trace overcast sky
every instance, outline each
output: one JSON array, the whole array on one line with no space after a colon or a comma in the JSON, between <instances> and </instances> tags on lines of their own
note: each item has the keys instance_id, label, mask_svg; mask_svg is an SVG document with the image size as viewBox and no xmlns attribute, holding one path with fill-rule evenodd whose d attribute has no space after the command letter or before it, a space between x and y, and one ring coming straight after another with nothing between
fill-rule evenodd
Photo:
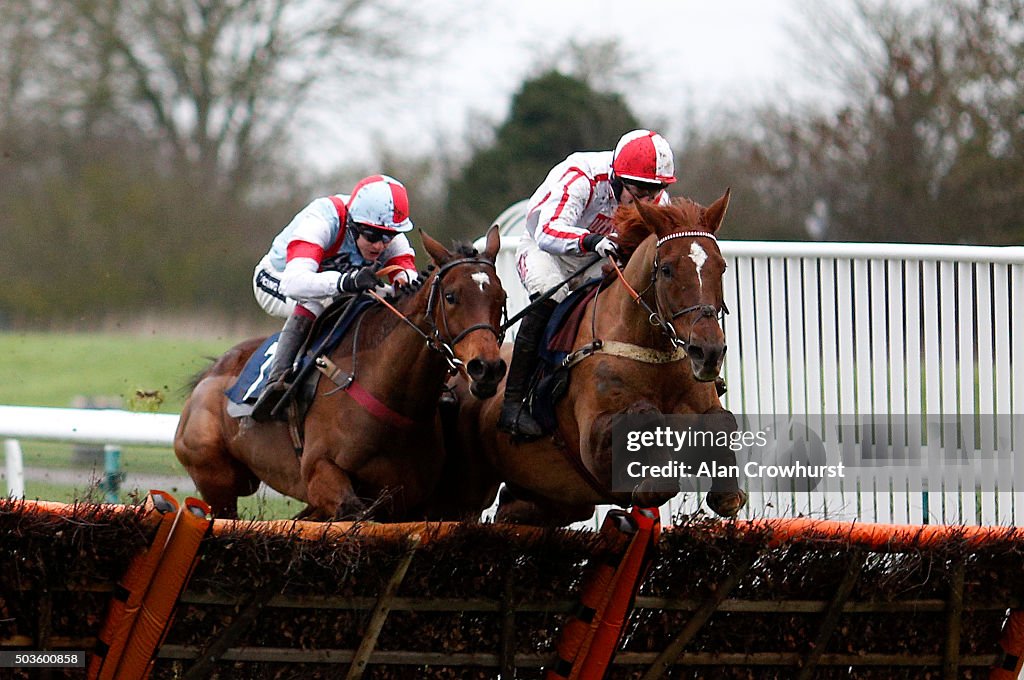
<instances>
[{"instance_id":1,"label":"overcast sky","mask_svg":"<svg viewBox=\"0 0 1024 680\"><path fill-rule=\"evenodd\" d=\"M348 154L368 158L375 142L421 151L433 148L439 134L455 145L463 140L468 120L501 121L507 112L511 96L537 64L541 55L550 55L571 38L584 42L602 38L618 38L632 65L642 71L642 78L624 93L642 123L674 136L681 130L682 117L692 110L702 116L763 101L775 92L795 69L795 52L788 43L786 27L798 13L793 0L521 0L514 2L473 3L468 0L433 0L424 6L437 5L439 14L469 7L472 14L463 13L452 35L438 37L444 51L414 72L408 87L393 93L390 105L368 100L346 106L343 125L331 124L327 133L316 131L317 143L346 148Z\"/></svg>"}]
</instances>

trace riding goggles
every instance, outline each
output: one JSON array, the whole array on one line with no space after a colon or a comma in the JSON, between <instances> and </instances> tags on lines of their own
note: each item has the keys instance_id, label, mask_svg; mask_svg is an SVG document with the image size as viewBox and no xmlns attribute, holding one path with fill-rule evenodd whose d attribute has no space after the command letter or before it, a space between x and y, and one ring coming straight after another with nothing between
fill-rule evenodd
<instances>
[{"instance_id":1,"label":"riding goggles","mask_svg":"<svg viewBox=\"0 0 1024 680\"><path fill-rule=\"evenodd\" d=\"M382 241L386 245L390 243L395 237L395 233L381 230L366 224L353 223L353 228L358 236L360 236L369 243L374 244Z\"/></svg>"},{"instance_id":2,"label":"riding goggles","mask_svg":"<svg viewBox=\"0 0 1024 680\"><path fill-rule=\"evenodd\" d=\"M660 192L664 190L665 185L659 184L642 184L626 181L622 181L625 188L635 199L647 199L656 197Z\"/></svg>"}]
</instances>

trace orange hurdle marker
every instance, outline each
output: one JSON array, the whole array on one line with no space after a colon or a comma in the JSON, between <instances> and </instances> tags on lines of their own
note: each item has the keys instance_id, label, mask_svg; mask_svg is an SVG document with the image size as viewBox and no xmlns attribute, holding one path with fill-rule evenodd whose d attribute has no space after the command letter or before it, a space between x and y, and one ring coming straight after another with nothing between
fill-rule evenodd
<instances>
[{"instance_id":1,"label":"orange hurdle marker","mask_svg":"<svg viewBox=\"0 0 1024 680\"><path fill-rule=\"evenodd\" d=\"M212 521L210 507L201 500L191 497L186 499L173 529L166 548L143 600L140 612L131 631L114 675L114 680L144 680L151 671L156 653L172 623L177 602L194 568L200 544L210 528Z\"/></svg>"},{"instance_id":2,"label":"orange hurdle marker","mask_svg":"<svg viewBox=\"0 0 1024 680\"><path fill-rule=\"evenodd\" d=\"M645 573L650 560L651 548L660 533L660 517L656 509L635 508L628 514L614 509L606 515L601 531L605 535L621 534L630 538L625 552L613 562L603 562L592 567L581 589L580 604L577 610L565 623L557 647L558 657L554 667L546 671L546 680L574 680L586 678L601 678L616 649L629 610L640 580Z\"/></svg>"},{"instance_id":3,"label":"orange hurdle marker","mask_svg":"<svg viewBox=\"0 0 1024 680\"><path fill-rule=\"evenodd\" d=\"M581 588L580 601L576 609L563 626L557 646L557 659L553 668L546 669L545 680L563 680L576 677L588 650L589 643L599 621L599 615L605 608L612 591L617 571L622 562L622 553L597 563L588 565ZM621 511L613 510L606 515L601 528L601 534L619 541L617 534L630 535L637 529L630 517Z\"/></svg>"},{"instance_id":4,"label":"orange hurdle marker","mask_svg":"<svg viewBox=\"0 0 1024 680\"><path fill-rule=\"evenodd\" d=\"M651 565L661 530L660 515L657 508L644 508L632 507L629 515L638 527L622 560L622 564L611 587L611 593L607 605L600 618L587 654L578 673L579 680L601 680L605 675L618 647L627 620L639 588Z\"/></svg>"},{"instance_id":5,"label":"orange hurdle marker","mask_svg":"<svg viewBox=\"0 0 1024 680\"><path fill-rule=\"evenodd\" d=\"M1003 652L996 666L991 669L989 676L989 680L1016 680L1024 667L1024 610L1012 610L1003 630L1000 646Z\"/></svg>"},{"instance_id":6,"label":"orange hurdle marker","mask_svg":"<svg viewBox=\"0 0 1024 680\"><path fill-rule=\"evenodd\" d=\"M87 677L91 680L108 680L113 677L143 599L162 556L179 511L179 504L171 495L163 491L151 490L147 502L149 512L161 513L160 520L150 546L142 553L133 559L115 589L111 599L105 623L98 637L98 642L89 663Z\"/></svg>"}]
</instances>

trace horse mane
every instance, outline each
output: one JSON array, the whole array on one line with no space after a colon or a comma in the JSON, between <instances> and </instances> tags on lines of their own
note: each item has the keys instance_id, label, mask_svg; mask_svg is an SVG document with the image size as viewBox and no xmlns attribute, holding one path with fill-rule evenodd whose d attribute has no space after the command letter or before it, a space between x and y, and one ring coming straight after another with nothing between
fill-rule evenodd
<instances>
[{"instance_id":1,"label":"horse mane","mask_svg":"<svg viewBox=\"0 0 1024 680\"><path fill-rule=\"evenodd\" d=\"M647 222L642 218L635 204L620 206L613 216L613 229L618 235L613 239L619 244L625 255L630 255L647 237L655 232L655 225ZM663 221L684 229L707 231L706 215L707 209L689 198L675 198L670 205L651 205L646 208L664 217Z\"/></svg>"}]
</instances>

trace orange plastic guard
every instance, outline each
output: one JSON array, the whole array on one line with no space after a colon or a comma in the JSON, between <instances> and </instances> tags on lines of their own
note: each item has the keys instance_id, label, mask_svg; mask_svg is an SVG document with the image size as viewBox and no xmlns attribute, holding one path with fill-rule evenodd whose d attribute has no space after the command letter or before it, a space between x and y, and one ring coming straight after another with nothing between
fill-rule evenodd
<instances>
[{"instance_id":1,"label":"orange plastic guard","mask_svg":"<svg viewBox=\"0 0 1024 680\"><path fill-rule=\"evenodd\" d=\"M618 571L622 568L624 556L622 552L611 554L606 560L589 564L581 588L580 602L563 626L557 647L557 659L553 667L546 670L546 680L560 680L577 677L593 640L594 634L611 596ZM614 510L607 513L600 532L613 540L619 541L637 531L635 521L622 511Z\"/></svg>"},{"instance_id":2,"label":"orange plastic guard","mask_svg":"<svg viewBox=\"0 0 1024 680\"><path fill-rule=\"evenodd\" d=\"M186 499L173 528L164 553L143 600L140 612L131 631L114 676L115 680L141 680L148 676L154 656L173 619L174 609L193 569L200 544L211 525L211 508L202 501L191 497Z\"/></svg>"},{"instance_id":3,"label":"orange plastic guard","mask_svg":"<svg viewBox=\"0 0 1024 680\"><path fill-rule=\"evenodd\" d=\"M160 519L154 536L149 547L133 559L116 587L111 598L106 620L98 638L98 643L90 659L86 676L91 680L113 678L119 661L144 596L163 553L179 510L179 504L171 495L163 491L151 490L146 503L148 513L159 513Z\"/></svg>"},{"instance_id":4,"label":"orange plastic guard","mask_svg":"<svg viewBox=\"0 0 1024 680\"><path fill-rule=\"evenodd\" d=\"M976 546L995 540L1020 539L1024 534L1019 527L1005 526L917 525L896 525L833 521L802 518L786 519L768 519L737 521L736 526L748 525L752 530L770 529L771 533L771 544L812 539L829 538L838 539L876 551L914 549L955 539L969 546Z\"/></svg>"},{"instance_id":5,"label":"orange plastic guard","mask_svg":"<svg viewBox=\"0 0 1024 680\"><path fill-rule=\"evenodd\" d=\"M990 670L989 680L1017 680L1024 665L1024 610L1012 610L1004 628L1000 645L1002 652L996 666Z\"/></svg>"},{"instance_id":6,"label":"orange plastic guard","mask_svg":"<svg viewBox=\"0 0 1024 680\"><path fill-rule=\"evenodd\" d=\"M639 588L648 571L654 556L661 528L660 516L657 508L643 508L633 507L629 513L637 527L612 586L611 596L600 619L587 655L583 662L578 676L579 680L600 680L604 677L617 649L625 624Z\"/></svg>"}]
</instances>

